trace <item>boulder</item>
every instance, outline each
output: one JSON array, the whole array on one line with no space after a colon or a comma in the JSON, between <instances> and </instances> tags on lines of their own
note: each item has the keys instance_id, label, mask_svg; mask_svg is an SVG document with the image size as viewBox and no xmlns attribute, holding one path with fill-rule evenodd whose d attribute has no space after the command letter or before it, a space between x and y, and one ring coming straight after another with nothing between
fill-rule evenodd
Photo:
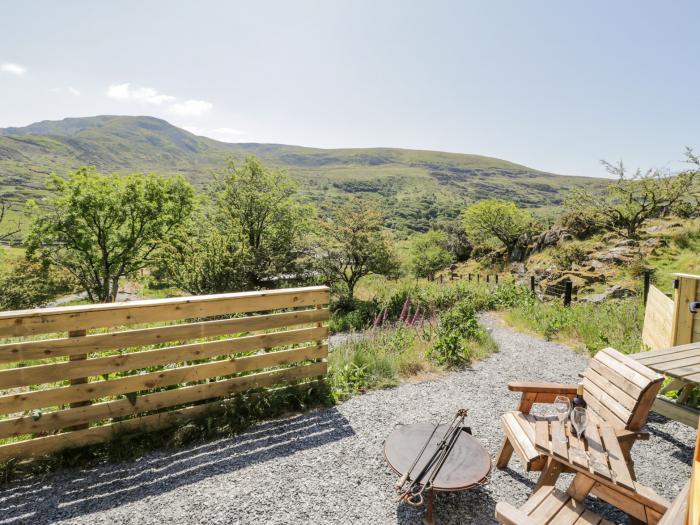
<instances>
[{"instance_id":1,"label":"boulder","mask_svg":"<svg viewBox=\"0 0 700 525\"><path fill-rule=\"evenodd\" d=\"M620 299L637 295L635 291L631 289L625 288L620 285L614 285L606 290L605 292L587 296L579 299L579 302L598 304L610 299Z\"/></svg>"}]
</instances>

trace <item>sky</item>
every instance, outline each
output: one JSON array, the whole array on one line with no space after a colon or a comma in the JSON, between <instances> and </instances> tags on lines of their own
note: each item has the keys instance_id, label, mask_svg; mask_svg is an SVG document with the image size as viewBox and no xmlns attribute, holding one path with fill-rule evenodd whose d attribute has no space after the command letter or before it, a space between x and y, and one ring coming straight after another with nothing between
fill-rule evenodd
<instances>
[{"instance_id":1,"label":"sky","mask_svg":"<svg viewBox=\"0 0 700 525\"><path fill-rule=\"evenodd\" d=\"M24 2L3 2L0 12L0 127L27 125L36 121L105 114L158 116L195 133L230 142L269 142L319 147L401 147L490 155L560 174L606 176L599 160L624 161L628 167L680 169L686 145L700 151L700 40L697 36L700 2L521 0L446 1L318 0L236 2L232 1L136 1L32 0Z\"/></svg>"}]
</instances>

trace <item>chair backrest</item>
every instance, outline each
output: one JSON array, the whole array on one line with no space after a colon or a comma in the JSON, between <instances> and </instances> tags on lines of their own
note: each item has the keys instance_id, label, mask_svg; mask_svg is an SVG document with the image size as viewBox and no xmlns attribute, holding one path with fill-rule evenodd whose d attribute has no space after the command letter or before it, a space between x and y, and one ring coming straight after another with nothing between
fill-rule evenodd
<instances>
[{"instance_id":1,"label":"chair backrest","mask_svg":"<svg viewBox=\"0 0 700 525\"><path fill-rule=\"evenodd\" d=\"M646 422L649 412L663 381L663 376L655 372L631 358L611 348L601 350L590 360L589 365L583 375L584 399L593 418L604 421L613 427L635 431L639 430Z\"/></svg>"}]
</instances>

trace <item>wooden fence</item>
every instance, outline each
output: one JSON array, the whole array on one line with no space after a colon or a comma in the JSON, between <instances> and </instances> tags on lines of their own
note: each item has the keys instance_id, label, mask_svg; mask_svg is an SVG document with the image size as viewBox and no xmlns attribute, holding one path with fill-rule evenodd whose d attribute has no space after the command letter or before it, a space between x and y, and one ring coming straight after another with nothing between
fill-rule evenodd
<instances>
[{"instance_id":1,"label":"wooden fence","mask_svg":"<svg viewBox=\"0 0 700 525\"><path fill-rule=\"evenodd\" d=\"M0 313L0 337L9 342L0 344L0 441L0 460L44 454L67 448L109 441L116 433L157 430L205 413L221 404L221 398L236 392L293 381L326 376L327 329L329 293L327 286L314 287L29 310Z\"/></svg>"},{"instance_id":2,"label":"wooden fence","mask_svg":"<svg viewBox=\"0 0 700 525\"><path fill-rule=\"evenodd\" d=\"M700 342L700 315L689 310L690 303L700 300L700 275L676 274L674 284L674 298L668 297L655 287L651 286L647 297L643 332L642 339L645 344L654 350L696 342Z\"/></svg>"}]
</instances>

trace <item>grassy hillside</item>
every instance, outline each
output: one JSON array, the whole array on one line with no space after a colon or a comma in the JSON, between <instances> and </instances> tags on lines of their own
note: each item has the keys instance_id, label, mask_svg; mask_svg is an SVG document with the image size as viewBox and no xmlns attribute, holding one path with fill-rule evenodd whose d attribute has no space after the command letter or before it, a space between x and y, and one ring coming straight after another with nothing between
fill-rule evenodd
<instances>
[{"instance_id":1,"label":"grassy hillside","mask_svg":"<svg viewBox=\"0 0 700 525\"><path fill-rule=\"evenodd\" d=\"M100 116L39 122L26 127L0 129L0 193L17 201L40 197L44 194L47 176L52 173L63 174L82 166L90 165L107 172L151 171L166 174L182 174L198 186L204 187L211 181L212 173L224 166L227 158L240 159L254 153L267 164L282 169L300 181L303 193L323 210L331 208L351 195L378 199L391 218L391 225L400 230L424 231L429 221L437 217L453 218L466 203L485 198L501 197L516 200L520 205L545 209L559 204L567 191L576 186L600 186L603 182L599 179L564 176L543 172L499 159L474 155L386 148L348 149L319 149L274 144L224 143L193 135L162 120L150 117Z\"/></svg>"}]
</instances>

